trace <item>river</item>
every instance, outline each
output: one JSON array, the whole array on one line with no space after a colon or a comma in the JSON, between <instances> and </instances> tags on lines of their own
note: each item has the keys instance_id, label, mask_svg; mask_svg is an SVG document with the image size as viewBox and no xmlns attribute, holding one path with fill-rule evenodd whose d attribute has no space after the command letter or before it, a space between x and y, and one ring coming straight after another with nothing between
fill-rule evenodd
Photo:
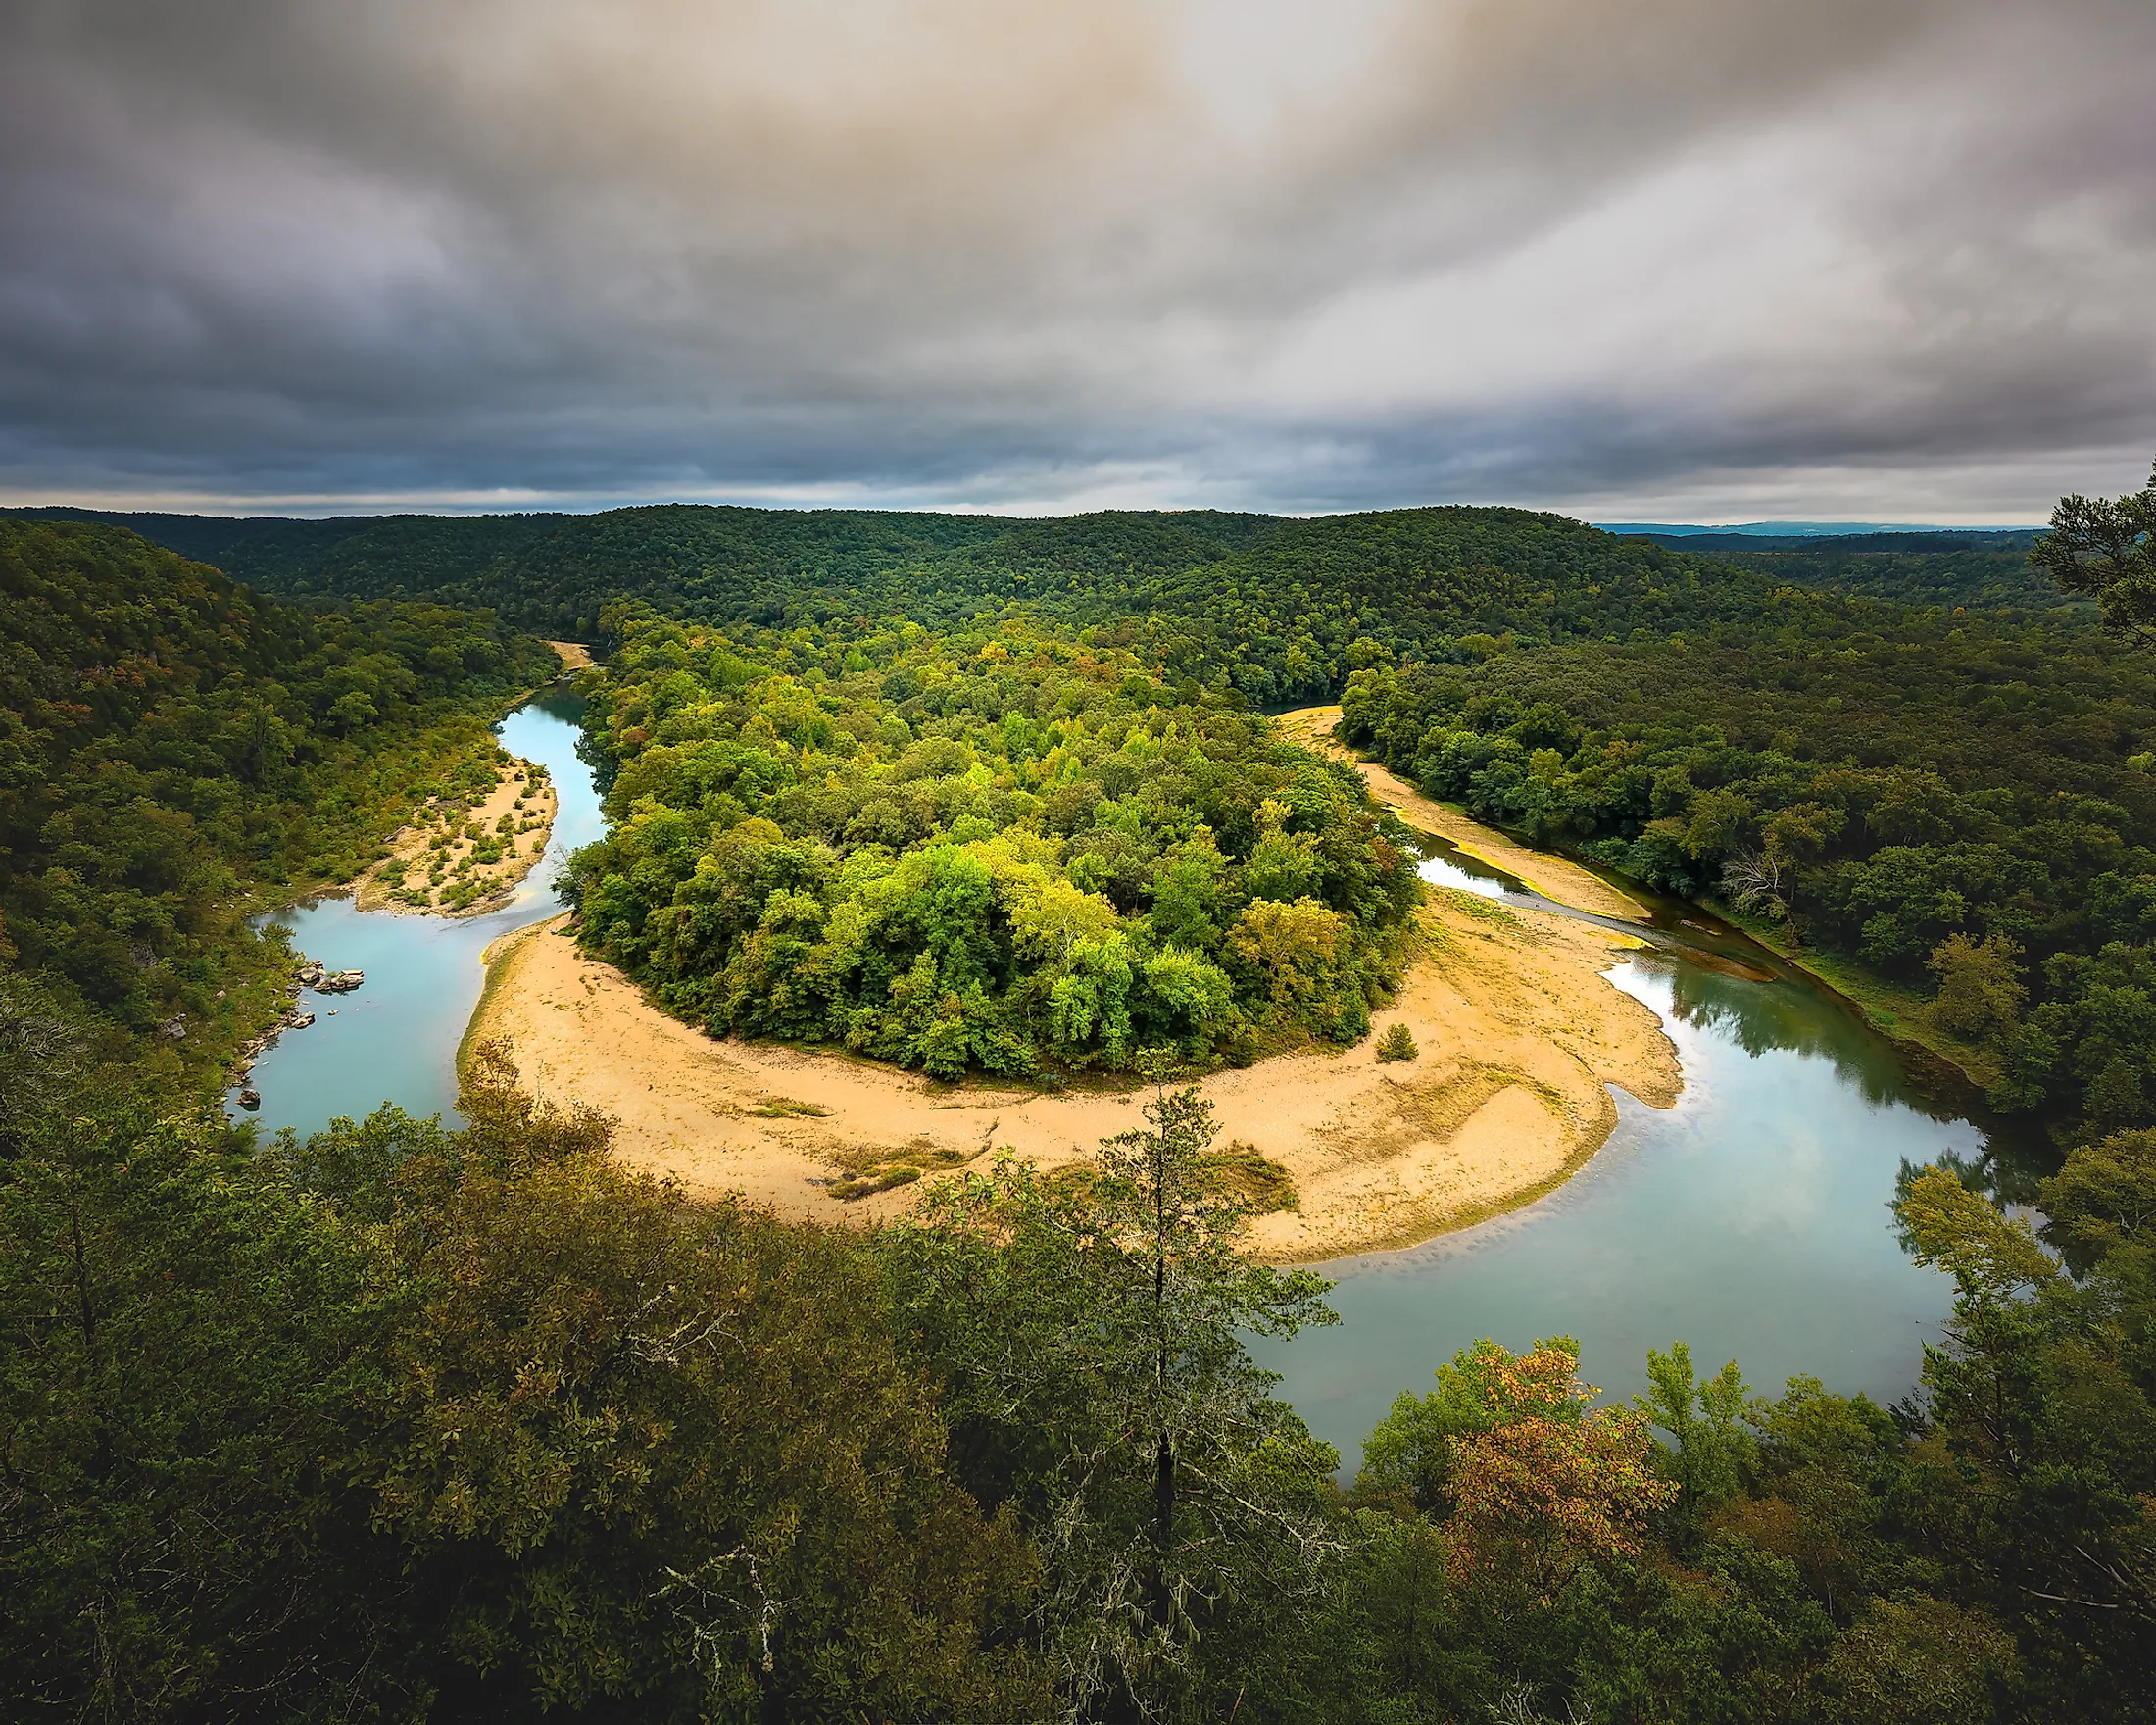
<instances>
[{"instance_id":1,"label":"river","mask_svg":"<svg viewBox=\"0 0 2156 1725\"><path fill-rule=\"evenodd\" d=\"M1791 1373L1815 1374L1836 1390L1895 1399L1915 1384L1923 1348L1950 1307L1947 1279L1913 1265L1898 1244L1888 1208L1902 1164L1985 1151L1985 1133L1914 1080L1893 1049L1834 999L1729 930L1707 926L1690 907L1657 906L1656 947L1616 960L1610 980L1657 1013L1680 1053L1686 1086L1675 1109L1657 1111L1619 1095L1619 1124L1602 1152L1561 1191L1522 1211L1407 1251L1326 1265L1341 1324L1256 1350L1315 1432L1340 1448L1351 1474L1362 1439L1400 1390L1429 1390L1435 1366L1485 1335L1516 1350L1557 1333L1580 1340L1584 1375L1619 1395L1642 1387L1646 1350L1684 1338L1704 1370L1735 1357L1756 1390L1777 1390ZM591 769L575 754L582 703L562 685L510 715L500 727L504 747L550 769L560 805L547 854L506 909L465 921L356 911L345 896L284 912L294 946L335 967L367 971L357 993L308 999L318 1021L264 1053L255 1070L263 1126L307 1132L393 1100L414 1113L454 1112L456 1050L484 980L479 955L497 936L550 913L562 859L603 832ZM1421 865L1427 879L1519 903L1536 902L1517 883L1439 844Z\"/></svg>"},{"instance_id":2,"label":"river","mask_svg":"<svg viewBox=\"0 0 2156 1725\"><path fill-rule=\"evenodd\" d=\"M392 1101L415 1114L455 1114L457 1050L485 979L479 955L498 936L559 911L553 890L562 862L571 851L603 835L604 822L591 769L575 753L585 704L564 684L558 684L510 715L497 728L507 751L548 767L558 798L557 817L544 855L504 909L466 919L358 911L347 894L290 907L272 919L288 930L294 950L321 960L329 969L361 969L367 980L352 994L302 997L317 1020L306 1030L289 1030L259 1058L250 1080L263 1099L255 1118L264 1130L317 1131L338 1116L358 1118ZM232 1091L225 1106L239 1115Z\"/></svg>"}]
</instances>

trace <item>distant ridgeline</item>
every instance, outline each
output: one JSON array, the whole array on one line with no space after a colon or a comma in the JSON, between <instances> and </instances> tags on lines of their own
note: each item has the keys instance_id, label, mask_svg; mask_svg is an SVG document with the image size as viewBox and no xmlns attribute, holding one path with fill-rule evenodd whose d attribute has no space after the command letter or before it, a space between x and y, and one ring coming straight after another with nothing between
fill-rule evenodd
<instances>
[{"instance_id":1,"label":"distant ridgeline","mask_svg":"<svg viewBox=\"0 0 2156 1725\"><path fill-rule=\"evenodd\" d=\"M259 898L345 880L377 856L376 843L428 789L482 766L493 751L487 722L505 696L552 673L556 660L539 641L508 636L491 616L430 604L392 603L310 609L256 595L216 570L109 525L0 520L0 958L43 974L109 1027L142 1033L182 1068L201 1066L245 1029L269 956L244 926Z\"/></svg>"},{"instance_id":2,"label":"distant ridgeline","mask_svg":"<svg viewBox=\"0 0 2156 1725\"><path fill-rule=\"evenodd\" d=\"M2092 620L2097 611L2092 601L2060 591L2027 555L2039 535L2030 530L1896 531L1842 535L1688 534L1681 536L1644 533L1645 538L1740 566L1795 585L1861 594L1914 606L2009 610Z\"/></svg>"},{"instance_id":3,"label":"distant ridgeline","mask_svg":"<svg viewBox=\"0 0 2156 1725\"><path fill-rule=\"evenodd\" d=\"M775 625L901 614L934 625L1017 600L1043 616L1080 624L1129 622L1140 632L1128 639L1173 672L1234 687L1261 708L1329 697L1355 667L1384 656L1474 660L1497 645L1694 635L1719 628L1869 626L1877 618L1841 592L1918 604L2059 608L2059 596L2022 568L2024 551L1952 535L1889 535L1868 549L1757 547L1713 555L1610 535L1562 517L1518 510L1451 507L1304 518L1204 512L1116 512L1043 520L975 516L665 505L582 516L388 517L311 521L141 515L104 518L219 567L267 593L367 598L411 597L497 609L510 621L548 634L592 638L608 604L627 597L696 620Z\"/></svg>"}]
</instances>

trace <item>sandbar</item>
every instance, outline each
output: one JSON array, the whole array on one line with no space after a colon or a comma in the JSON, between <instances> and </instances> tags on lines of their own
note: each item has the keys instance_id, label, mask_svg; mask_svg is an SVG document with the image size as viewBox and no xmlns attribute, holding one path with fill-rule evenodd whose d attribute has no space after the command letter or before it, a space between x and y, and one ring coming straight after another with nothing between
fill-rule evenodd
<instances>
[{"instance_id":1,"label":"sandbar","mask_svg":"<svg viewBox=\"0 0 2156 1725\"><path fill-rule=\"evenodd\" d=\"M388 841L389 856L368 870L356 885L359 910L464 917L499 910L543 856L559 807L555 787L531 763L504 754L499 764L496 782L482 799L437 798L422 806L414 821L396 832ZM444 865L441 880L430 880L430 866L438 857ZM491 862L477 859L498 852Z\"/></svg>"},{"instance_id":2,"label":"sandbar","mask_svg":"<svg viewBox=\"0 0 2156 1725\"><path fill-rule=\"evenodd\" d=\"M1394 810L1409 827L1444 838L1462 852L1511 875L1547 899L1594 914L1641 922L1650 920L1647 909L1607 881L1563 857L1524 846L1453 808L1434 800L1382 765L1352 755L1333 735L1342 710L1334 705L1293 710L1276 719L1289 739L1305 748L1349 763L1360 771L1376 800Z\"/></svg>"},{"instance_id":3,"label":"sandbar","mask_svg":"<svg viewBox=\"0 0 2156 1725\"><path fill-rule=\"evenodd\" d=\"M1378 1062L1374 1036L1348 1050L1317 1046L1200 1080L1221 1127L1217 1148L1253 1150L1288 1170L1298 1207L1256 1218L1250 1248L1272 1261L1314 1261L1413 1243L1527 1202L1559 1184L1598 1149L1617 1120L1610 1084L1656 1108L1674 1104L1683 1077L1656 1016L1602 976L1628 936L1434 887L1417 914L1418 955L1377 1027L1405 1022L1420 1051L1413 1061ZM1139 1125L1144 1089L1045 1091L988 1081L952 1086L831 1051L715 1038L654 1008L622 973L580 953L564 916L526 926L488 948L489 978L465 1045L505 1042L523 1086L545 1100L593 1108L617 1121L615 1152L634 1166L679 1181L692 1198L735 1193L787 1216L829 1222L890 1217L911 1207L926 1182L1004 1149L1047 1169L1089 1158L1102 1138ZM864 1172L899 1164L924 1168L924 1181L847 1200Z\"/></svg>"}]
</instances>

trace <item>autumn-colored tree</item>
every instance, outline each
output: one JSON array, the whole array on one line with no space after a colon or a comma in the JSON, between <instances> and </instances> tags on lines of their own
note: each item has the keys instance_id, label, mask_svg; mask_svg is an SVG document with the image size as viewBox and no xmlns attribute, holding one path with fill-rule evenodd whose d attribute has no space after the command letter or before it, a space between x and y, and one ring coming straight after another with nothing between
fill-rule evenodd
<instances>
[{"instance_id":1,"label":"autumn-colored tree","mask_svg":"<svg viewBox=\"0 0 2156 1725\"><path fill-rule=\"evenodd\" d=\"M1676 1500L1678 1486L1658 1476L1645 1414L1636 1410L1592 1408L1596 1389L1578 1379L1578 1343L1557 1336L1519 1356L1486 1339L1439 1369L1440 1390L1421 1399L1402 1396L1367 1443L1359 1486L1366 1495L1403 1494L1449 1530L1448 1569L1457 1583L1549 1599L1584 1565L1631 1556L1641 1551L1650 1516Z\"/></svg>"},{"instance_id":2,"label":"autumn-colored tree","mask_svg":"<svg viewBox=\"0 0 2156 1725\"><path fill-rule=\"evenodd\" d=\"M1650 1461L1652 1445L1644 1416L1632 1410L1585 1408L1597 1391L1577 1378L1577 1354L1544 1343L1529 1354L1495 1365L1494 1389L1510 1410L1509 1417L1458 1442L1451 1468L1452 1533L1449 1566L1456 1579L1500 1584L1547 1600L1586 1564L1631 1556L1642 1551L1648 1517L1674 1500L1678 1488L1658 1476Z\"/></svg>"}]
</instances>

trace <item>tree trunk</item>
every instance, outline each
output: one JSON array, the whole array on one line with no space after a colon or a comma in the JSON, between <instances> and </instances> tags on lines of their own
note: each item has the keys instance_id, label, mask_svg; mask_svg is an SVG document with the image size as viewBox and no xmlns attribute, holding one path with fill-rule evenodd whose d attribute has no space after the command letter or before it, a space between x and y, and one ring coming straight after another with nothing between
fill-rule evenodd
<instances>
[{"instance_id":1,"label":"tree trunk","mask_svg":"<svg viewBox=\"0 0 2156 1725\"><path fill-rule=\"evenodd\" d=\"M1156 1619L1163 1629L1168 1627L1171 1617L1171 1602L1166 1570L1172 1533L1175 1489L1173 1454L1167 1432L1163 1430L1156 1435L1154 1497L1155 1525L1154 1606Z\"/></svg>"}]
</instances>

